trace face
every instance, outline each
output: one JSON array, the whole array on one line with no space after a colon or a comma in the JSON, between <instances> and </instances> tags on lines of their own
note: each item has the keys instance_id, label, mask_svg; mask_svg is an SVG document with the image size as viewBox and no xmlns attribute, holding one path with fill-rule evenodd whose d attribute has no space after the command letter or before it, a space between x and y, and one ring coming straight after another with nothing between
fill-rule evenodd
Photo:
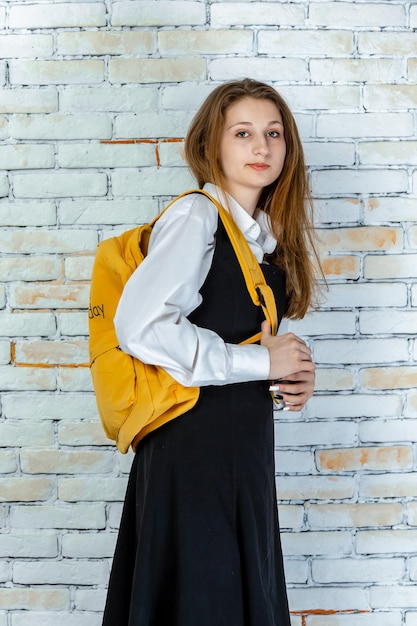
<instances>
[{"instance_id":1,"label":"face","mask_svg":"<svg viewBox=\"0 0 417 626\"><path fill-rule=\"evenodd\" d=\"M274 182L282 172L286 153L286 146L282 117L276 105L270 100L245 97L231 105L226 111L225 122L220 141L220 161L225 181L226 191L252 215L263 188Z\"/></svg>"}]
</instances>

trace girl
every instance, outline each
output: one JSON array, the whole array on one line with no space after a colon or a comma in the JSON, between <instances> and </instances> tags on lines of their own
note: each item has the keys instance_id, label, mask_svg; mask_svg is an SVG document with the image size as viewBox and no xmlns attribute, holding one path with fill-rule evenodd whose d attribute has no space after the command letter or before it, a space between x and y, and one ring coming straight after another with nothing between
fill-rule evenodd
<instances>
[{"instance_id":1,"label":"girl","mask_svg":"<svg viewBox=\"0 0 417 626\"><path fill-rule=\"evenodd\" d=\"M315 365L306 342L290 333L274 337L259 308L251 302L236 256L213 203L201 194L190 194L175 202L154 225L147 257L128 281L118 307L115 324L121 348L147 363L159 365L183 385L201 387L198 403L191 410L147 435L138 445L131 471L105 608L103 626L290 626L284 576L277 514L274 469L273 408L269 387L273 379L287 411L300 411L313 393ZM279 317L301 318L310 306L315 282L309 252L314 251L311 220L305 205L308 194L303 153L294 119L284 100L269 86L247 78L215 88L197 113L186 137L185 159L200 185L228 209L247 240L275 294ZM237 345L262 328L261 344Z\"/></svg>"}]
</instances>

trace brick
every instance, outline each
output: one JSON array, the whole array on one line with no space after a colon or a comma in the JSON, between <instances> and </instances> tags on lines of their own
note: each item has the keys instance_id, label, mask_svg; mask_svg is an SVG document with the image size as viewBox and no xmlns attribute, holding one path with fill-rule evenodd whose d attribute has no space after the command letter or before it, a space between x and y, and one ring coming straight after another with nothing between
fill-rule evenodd
<instances>
[{"instance_id":1,"label":"brick","mask_svg":"<svg viewBox=\"0 0 417 626\"><path fill-rule=\"evenodd\" d=\"M352 33L337 30L333 31L317 30L261 30L258 34L258 51L260 54L273 55L287 55L291 57L296 56L308 57L317 55L336 56L340 55L345 56L352 54L353 50L353 37Z\"/></svg>"},{"instance_id":2,"label":"brick","mask_svg":"<svg viewBox=\"0 0 417 626\"><path fill-rule=\"evenodd\" d=\"M160 162L161 166L166 167L175 167L184 165L185 161L184 156L184 148L185 142L181 141L168 141L160 143L159 148L159 154Z\"/></svg>"},{"instance_id":3,"label":"brick","mask_svg":"<svg viewBox=\"0 0 417 626\"><path fill-rule=\"evenodd\" d=\"M407 69L408 81L414 84L416 84L415 83L417 79L417 64L416 59L408 59L407 64Z\"/></svg>"},{"instance_id":4,"label":"brick","mask_svg":"<svg viewBox=\"0 0 417 626\"><path fill-rule=\"evenodd\" d=\"M89 299L89 289L88 285L51 285L39 283L33 286L12 286L11 290L10 299L11 306L18 309L32 309L55 308L63 309L67 308L87 308Z\"/></svg>"},{"instance_id":5,"label":"brick","mask_svg":"<svg viewBox=\"0 0 417 626\"><path fill-rule=\"evenodd\" d=\"M417 560L414 556L414 558L410 559L410 576L411 580L417 580Z\"/></svg>"},{"instance_id":6,"label":"brick","mask_svg":"<svg viewBox=\"0 0 417 626\"><path fill-rule=\"evenodd\" d=\"M6 8L4 7L0 7L0 28L5 28L6 22Z\"/></svg>"},{"instance_id":7,"label":"brick","mask_svg":"<svg viewBox=\"0 0 417 626\"><path fill-rule=\"evenodd\" d=\"M405 170L379 170L361 169L359 170L320 170L312 172L312 182L314 194L332 195L360 193L373 193L406 192L408 189L408 177Z\"/></svg>"},{"instance_id":8,"label":"brick","mask_svg":"<svg viewBox=\"0 0 417 626\"><path fill-rule=\"evenodd\" d=\"M305 446L319 445L325 440L328 445L349 444L355 444L356 428L353 422L346 423L338 422L285 422L281 421L275 424L275 442L277 446L290 447L296 443L296 447Z\"/></svg>"},{"instance_id":9,"label":"brick","mask_svg":"<svg viewBox=\"0 0 417 626\"><path fill-rule=\"evenodd\" d=\"M376 27L381 28L385 26L405 26L405 16L404 7L400 5L389 3L365 3L353 4L349 2L311 2L309 6L309 24L317 26L338 26L342 25L345 29L353 26L362 27Z\"/></svg>"},{"instance_id":10,"label":"brick","mask_svg":"<svg viewBox=\"0 0 417 626\"><path fill-rule=\"evenodd\" d=\"M90 83L100 83L104 81L104 72L105 68L103 60L13 60L9 62L10 82L13 85L23 84L24 85L56 85Z\"/></svg>"},{"instance_id":11,"label":"brick","mask_svg":"<svg viewBox=\"0 0 417 626\"><path fill-rule=\"evenodd\" d=\"M114 466L113 453L101 451L67 451L42 449L44 450L21 450L20 456L22 471L29 474L45 473L46 474L63 474L106 473L112 471Z\"/></svg>"},{"instance_id":12,"label":"brick","mask_svg":"<svg viewBox=\"0 0 417 626\"><path fill-rule=\"evenodd\" d=\"M309 527L313 529L330 528L359 528L377 526L381 527L390 526L401 523L403 519L403 513L402 504L390 502L386 504L382 503L374 504L375 503L341 504L336 503L322 504L310 504L307 509L307 518Z\"/></svg>"},{"instance_id":13,"label":"brick","mask_svg":"<svg viewBox=\"0 0 417 626\"><path fill-rule=\"evenodd\" d=\"M359 493L361 497L375 498L376 497L413 497L415 491L416 477L416 473L395 473L386 475L364 475L360 477L360 484ZM402 550L396 549L388 551L401 551Z\"/></svg>"},{"instance_id":14,"label":"brick","mask_svg":"<svg viewBox=\"0 0 417 626\"><path fill-rule=\"evenodd\" d=\"M327 280L344 278L345 279L357 280L360 276L361 272L361 263L360 258L350 255L341 256L333 255L331 256L321 257L321 263L322 269Z\"/></svg>"},{"instance_id":15,"label":"brick","mask_svg":"<svg viewBox=\"0 0 417 626\"><path fill-rule=\"evenodd\" d=\"M381 141L376 142L361 142L359 145L359 157L360 163L365 165L388 164L408 164L413 165L415 161L415 157L417 146L417 141L391 141L387 142Z\"/></svg>"},{"instance_id":16,"label":"brick","mask_svg":"<svg viewBox=\"0 0 417 626\"><path fill-rule=\"evenodd\" d=\"M131 225L146 223L152 219L157 214L158 208L157 202L154 199L148 198L126 201L125 200L97 201L62 201L59 208L60 224L118 224L133 224Z\"/></svg>"},{"instance_id":17,"label":"brick","mask_svg":"<svg viewBox=\"0 0 417 626\"><path fill-rule=\"evenodd\" d=\"M23 558L49 558L58 556L58 539L57 535L52 533L40 534L25 534L12 532L0 535L0 557Z\"/></svg>"},{"instance_id":18,"label":"brick","mask_svg":"<svg viewBox=\"0 0 417 626\"><path fill-rule=\"evenodd\" d=\"M203 55L208 54L250 54L253 50L253 33L249 30L229 30L161 30L158 34L158 48L162 56L169 56L187 54L199 54Z\"/></svg>"},{"instance_id":19,"label":"brick","mask_svg":"<svg viewBox=\"0 0 417 626\"><path fill-rule=\"evenodd\" d=\"M9 365L0 366L1 380L1 389L4 391L52 391L56 389L56 378L55 373L52 369L44 370L46 369L28 367L22 368Z\"/></svg>"},{"instance_id":20,"label":"brick","mask_svg":"<svg viewBox=\"0 0 417 626\"><path fill-rule=\"evenodd\" d=\"M403 55L408 56L411 50L415 49L417 44L417 34L409 31L398 31L394 32L359 32L358 37L358 50L361 55Z\"/></svg>"},{"instance_id":21,"label":"brick","mask_svg":"<svg viewBox=\"0 0 417 626\"><path fill-rule=\"evenodd\" d=\"M0 364L3 365L7 365L11 363L11 343L8 341L0 341Z\"/></svg>"},{"instance_id":22,"label":"brick","mask_svg":"<svg viewBox=\"0 0 417 626\"><path fill-rule=\"evenodd\" d=\"M417 387L417 366L397 366L393 367L367 368L360 371L360 383L362 388L373 389L405 389Z\"/></svg>"},{"instance_id":23,"label":"brick","mask_svg":"<svg viewBox=\"0 0 417 626\"><path fill-rule=\"evenodd\" d=\"M10 125L10 135L16 139L44 140L95 139L110 139L112 135L112 121L109 115L69 115L53 114L46 117L37 115L28 116L18 115L13 116ZM89 143L84 145L88 147Z\"/></svg>"},{"instance_id":24,"label":"brick","mask_svg":"<svg viewBox=\"0 0 417 626\"><path fill-rule=\"evenodd\" d=\"M347 307L350 309L353 307L371 307L375 308L382 307L403 307L407 305L407 298L406 285L395 283L381 283L376 284L368 283L364 283L340 285L330 285L329 290L326 295L326 299L322 306L327 309L337 307Z\"/></svg>"},{"instance_id":25,"label":"brick","mask_svg":"<svg viewBox=\"0 0 417 626\"><path fill-rule=\"evenodd\" d=\"M381 395L357 393L355 394L344 394L339 396L336 404L331 396L322 395L313 397L307 405L307 416L310 417L317 415L321 418L334 419L335 417L352 419L354 417L385 417L400 414L401 410L401 396L393 394L387 394ZM346 432L347 437L340 442L346 445L350 442L350 432ZM323 440L328 441L327 435L323 435ZM348 424L344 424L345 430Z\"/></svg>"},{"instance_id":26,"label":"brick","mask_svg":"<svg viewBox=\"0 0 417 626\"><path fill-rule=\"evenodd\" d=\"M320 587L296 588L288 590L289 603L292 610L309 614L313 612L318 613L328 613L333 614L342 611L369 611L369 605L367 591L362 587L353 586L347 587L336 587L331 585Z\"/></svg>"},{"instance_id":27,"label":"brick","mask_svg":"<svg viewBox=\"0 0 417 626\"><path fill-rule=\"evenodd\" d=\"M328 143L316 142L304 142L303 146L305 154L306 163L308 166L327 165L343 165L350 166L355 163L355 148L353 143L342 143L332 142L331 149Z\"/></svg>"},{"instance_id":28,"label":"brick","mask_svg":"<svg viewBox=\"0 0 417 626\"><path fill-rule=\"evenodd\" d=\"M100 559L113 557L117 537L117 533L95 533L93 542L91 533L67 533L63 535L62 542L62 551L63 557L76 558L89 558ZM82 600L79 597L79 602Z\"/></svg>"},{"instance_id":29,"label":"brick","mask_svg":"<svg viewBox=\"0 0 417 626\"><path fill-rule=\"evenodd\" d=\"M184 136L191 121L191 115L182 113L169 113L167 112L162 114L158 113L153 113L137 115L121 115L116 117L115 124L115 137L128 139L136 137L145 138L165 137L174 138L180 138ZM147 148L154 149L152 145ZM155 164L155 159L151 162Z\"/></svg>"},{"instance_id":30,"label":"brick","mask_svg":"<svg viewBox=\"0 0 417 626\"><path fill-rule=\"evenodd\" d=\"M0 203L0 225L5 226L39 226L56 225L56 209L53 202L16 202L8 201L4 203Z\"/></svg>"},{"instance_id":31,"label":"brick","mask_svg":"<svg viewBox=\"0 0 417 626\"><path fill-rule=\"evenodd\" d=\"M4 286L0 286L0 308L4 308L5 307L6 299L5 292L5 288Z\"/></svg>"},{"instance_id":32,"label":"brick","mask_svg":"<svg viewBox=\"0 0 417 626\"><path fill-rule=\"evenodd\" d=\"M395 197L381 197L379 198L372 198L365 201L364 210L365 223L392 221L390 222L415 221L416 201L414 198Z\"/></svg>"},{"instance_id":33,"label":"brick","mask_svg":"<svg viewBox=\"0 0 417 626\"><path fill-rule=\"evenodd\" d=\"M316 372L315 391L346 390L353 389L355 385L353 373L345 368L318 368Z\"/></svg>"},{"instance_id":34,"label":"brick","mask_svg":"<svg viewBox=\"0 0 417 626\"><path fill-rule=\"evenodd\" d=\"M50 588L22 588L22 587L8 588L4 587L0 589L0 606L9 608L8 610L40 611L44 610L51 611L65 610L70 608L70 593L68 589Z\"/></svg>"},{"instance_id":35,"label":"brick","mask_svg":"<svg viewBox=\"0 0 417 626\"><path fill-rule=\"evenodd\" d=\"M364 276L371 279L378 278L415 278L417 275L416 265L417 261L417 254L391 254L385 257L369 255L365 257L364 264Z\"/></svg>"},{"instance_id":36,"label":"brick","mask_svg":"<svg viewBox=\"0 0 417 626\"><path fill-rule=\"evenodd\" d=\"M89 256L79 256L77 257L70 257L65 260L64 264L65 276L67 280L90 280L94 258Z\"/></svg>"},{"instance_id":37,"label":"brick","mask_svg":"<svg viewBox=\"0 0 417 626\"><path fill-rule=\"evenodd\" d=\"M43 420L72 420L75 416L79 419L96 419L97 413L95 399L92 394L86 395L76 394L42 394L25 393L21 394L7 394L2 398L3 415L8 418L13 419L19 419L34 421L41 415ZM37 407L37 415L34 415L33 406Z\"/></svg>"},{"instance_id":38,"label":"brick","mask_svg":"<svg viewBox=\"0 0 417 626\"><path fill-rule=\"evenodd\" d=\"M75 365L88 362L88 347L86 341L67 340L56 341L32 340L20 341L16 342L16 364L49 364L47 365L71 364Z\"/></svg>"},{"instance_id":39,"label":"brick","mask_svg":"<svg viewBox=\"0 0 417 626\"><path fill-rule=\"evenodd\" d=\"M339 499L350 498L353 496L355 488L353 477L345 476L341 477L335 476L313 476L286 476L277 478L277 492L279 500L289 500L300 501L310 499L318 500L325 499Z\"/></svg>"},{"instance_id":40,"label":"brick","mask_svg":"<svg viewBox=\"0 0 417 626\"><path fill-rule=\"evenodd\" d=\"M383 363L391 361L408 361L408 344L406 339L388 338L386 339L339 339L321 340L315 345L314 356L316 362L321 363L333 363L338 364L342 354L344 363Z\"/></svg>"},{"instance_id":41,"label":"brick","mask_svg":"<svg viewBox=\"0 0 417 626\"><path fill-rule=\"evenodd\" d=\"M110 440L106 437L103 429L101 423L97 421L93 422L84 422L71 422L67 423L63 422L58 425L58 442L60 445L79 446L84 446L111 445Z\"/></svg>"},{"instance_id":42,"label":"brick","mask_svg":"<svg viewBox=\"0 0 417 626\"><path fill-rule=\"evenodd\" d=\"M25 613L15 614L13 617L13 626L39 626L40 624L43 626L54 626L58 623L64 626L101 626L101 615L90 611L83 613L71 613L67 612L63 613L45 613L41 612L35 613Z\"/></svg>"},{"instance_id":43,"label":"brick","mask_svg":"<svg viewBox=\"0 0 417 626\"><path fill-rule=\"evenodd\" d=\"M93 391L91 376L89 369L86 367L75 367L77 368L69 367L60 367L58 373L57 387L60 391L67 392Z\"/></svg>"},{"instance_id":44,"label":"brick","mask_svg":"<svg viewBox=\"0 0 417 626\"><path fill-rule=\"evenodd\" d=\"M19 198L41 198L93 196L103 196L107 194L107 176L103 173L85 173L59 172L61 173L41 174L15 174L13 180L15 196Z\"/></svg>"},{"instance_id":45,"label":"brick","mask_svg":"<svg viewBox=\"0 0 417 626\"><path fill-rule=\"evenodd\" d=\"M416 28L417 26L417 6L413 5L411 6L410 7L410 25L411 27Z\"/></svg>"},{"instance_id":46,"label":"brick","mask_svg":"<svg viewBox=\"0 0 417 626\"><path fill-rule=\"evenodd\" d=\"M279 26L304 26L304 13L303 6L298 6L295 4L284 4L273 2L220 2L211 4L210 9L211 13L211 17L210 21L211 27L243 25L242 26L264 25Z\"/></svg>"},{"instance_id":47,"label":"brick","mask_svg":"<svg viewBox=\"0 0 417 626\"><path fill-rule=\"evenodd\" d=\"M3 477L0 501L5 502L29 502L47 500L51 497L54 485L51 479L44 477L11 477L7 478Z\"/></svg>"},{"instance_id":48,"label":"brick","mask_svg":"<svg viewBox=\"0 0 417 626\"><path fill-rule=\"evenodd\" d=\"M7 139L8 137L8 119L5 117L0 117L0 139Z\"/></svg>"},{"instance_id":49,"label":"brick","mask_svg":"<svg viewBox=\"0 0 417 626\"><path fill-rule=\"evenodd\" d=\"M94 56L101 55L147 55L156 52L156 38L153 32L147 31L89 31L87 32L59 32L57 38L57 52L61 55L90 55Z\"/></svg>"},{"instance_id":50,"label":"brick","mask_svg":"<svg viewBox=\"0 0 417 626\"><path fill-rule=\"evenodd\" d=\"M33 258L12 256L0 258L0 280L5 282L12 281L23 281L52 280L60 277L60 264L58 259L49 257L37 257Z\"/></svg>"},{"instance_id":51,"label":"brick","mask_svg":"<svg viewBox=\"0 0 417 626\"><path fill-rule=\"evenodd\" d=\"M17 468L17 463L15 454L13 450L0 450L0 470L1 474L7 474L16 472Z\"/></svg>"},{"instance_id":52,"label":"brick","mask_svg":"<svg viewBox=\"0 0 417 626\"><path fill-rule=\"evenodd\" d=\"M102 26L106 25L106 15L104 3L80 2L75 3L67 2L68 3L56 4L21 5L10 8L9 23L10 28L19 28L30 29L45 28Z\"/></svg>"},{"instance_id":53,"label":"brick","mask_svg":"<svg viewBox=\"0 0 417 626\"><path fill-rule=\"evenodd\" d=\"M209 76L216 81L233 80L236 76L243 75L249 75L261 81L291 81L296 74L300 81L307 81L309 77L308 67L304 59L290 58L280 58L279 56L274 58L270 57L249 58L237 57L231 57L214 59L210 60L208 64Z\"/></svg>"},{"instance_id":54,"label":"brick","mask_svg":"<svg viewBox=\"0 0 417 626\"><path fill-rule=\"evenodd\" d=\"M158 103L158 90L153 86L137 86L133 85L107 86L100 87L78 87L74 86L66 87L60 94L60 110L64 112L85 112L90 113L93 111L106 113L116 111L135 112L139 110L144 111L157 109Z\"/></svg>"},{"instance_id":55,"label":"brick","mask_svg":"<svg viewBox=\"0 0 417 626\"><path fill-rule=\"evenodd\" d=\"M312 563L312 578L315 583L373 583L376 579L380 583L395 582L402 579L405 571L405 563L404 559L398 558L382 559L362 558L345 558L341 559L314 559Z\"/></svg>"},{"instance_id":56,"label":"brick","mask_svg":"<svg viewBox=\"0 0 417 626\"><path fill-rule=\"evenodd\" d=\"M5 62L0 61L0 85L3 86L6 84L6 71L7 67Z\"/></svg>"},{"instance_id":57,"label":"brick","mask_svg":"<svg viewBox=\"0 0 417 626\"><path fill-rule=\"evenodd\" d=\"M167 195L176 195L182 192L186 188L192 189L196 184L192 176L186 167L180 168L144 168L138 171L128 168L122 170L116 171L112 174L112 188L114 196L144 196Z\"/></svg>"},{"instance_id":58,"label":"brick","mask_svg":"<svg viewBox=\"0 0 417 626\"><path fill-rule=\"evenodd\" d=\"M410 446L386 446L384 447L363 447L351 449L345 449L341 448L335 449L318 450L315 454L316 461L319 471L337 471L376 470L408 470L412 469L413 463L413 454Z\"/></svg>"},{"instance_id":59,"label":"brick","mask_svg":"<svg viewBox=\"0 0 417 626\"><path fill-rule=\"evenodd\" d=\"M279 504L278 510L280 525L280 529L286 529L299 530L303 527L304 523L304 507L300 505L296 505L292 504L288 505L284 504Z\"/></svg>"},{"instance_id":60,"label":"brick","mask_svg":"<svg viewBox=\"0 0 417 626\"><path fill-rule=\"evenodd\" d=\"M319 114L317 121L317 137L347 137L351 138L356 137L362 139L366 137L411 137L413 134L413 121L410 113L332 113L327 113L323 114Z\"/></svg>"},{"instance_id":61,"label":"brick","mask_svg":"<svg viewBox=\"0 0 417 626\"><path fill-rule=\"evenodd\" d=\"M390 311L388 315L386 311L361 311L359 317L359 326L361 334L373 334L378 333L383 334L417 334L417 311Z\"/></svg>"},{"instance_id":62,"label":"brick","mask_svg":"<svg viewBox=\"0 0 417 626\"><path fill-rule=\"evenodd\" d=\"M103 504L89 504L61 505L56 503L53 505L38 505L12 506L10 513L10 522L12 527L17 528L41 528L50 529L54 528L88 530L93 530L105 528L105 509Z\"/></svg>"},{"instance_id":63,"label":"brick","mask_svg":"<svg viewBox=\"0 0 417 626\"><path fill-rule=\"evenodd\" d=\"M6 174L0 174L0 197L4 197L8 195L9 191L9 186L8 179Z\"/></svg>"},{"instance_id":64,"label":"brick","mask_svg":"<svg viewBox=\"0 0 417 626\"><path fill-rule=\"evenodd\" d=\"M275 458L275 472L284 474L292 472L295 470L300 473L311 473L313 468L313 459L312 455L309 451L281 450L276 451Z\"/></svg>"},{"instance_id":65,"label":"brick","mask_svg":"<svg viewBox=\"0 0 417 626\"><path fill-rule=\"evenodd\" d=\"M59 166L65 168L89 168L94 167L103 168L152 166L156 165L155 146L150 144L142 144L138 143L132 144L70 144L58 146L58 156L57 158Z\"/></svg>"},{"instance_id":66,"label":"brick","mask_svg":"<svg viewBox=\"0 0 417 626\"><path fill-rule=\"evenodd\" d=\"M127 479L123 478L93 478L91 477L85 478L75 477L77 478L65 479L58 481L58 496L60 500L69 502L90 501L123 501L126 491Z\"/></svg>"},{"instance_id":67,"label":"brick","mask_svg":"<svg viewBox=\"0 0 417 626\"><path fill-rule=\"evenodd\" d=\"M417 624L417 612L408 611L406 614L406 623L405 621L406 626L416 626Z\"/></svg>"},{"instance_id":68,"label":"brick","mask_svg":"<svg viewBox=\"0 0 417 626\"><path fill-rule=\"evenodd\" d=\"M376 102L378 109L395 111L408 109L416 106L417 102L417 92L413 85L395 84L385 84L383 85L365 85L364 90L364 105L367 111L375 110Z\"/></svg>"},{"instance_id":69,"label":"brick","mask_svg":"<svg viewBox=\"0 0 417 626\"><path fill-rule=\"evenodd\" d=\"M409 228L409 233L410 243L413 248L417 248L417 227L415 226ZM417 182L417 177L416 180Z\"/></svg>"},{"instance_id":70,"label":"brick","mask_svg":"<svg viewBox=\"0 0 417 626\"><path fill-rule=\"evenodd\" d=\"M298 559L286 559L285 568L285 576L287 584L306 584L309 574L309 567L308 563L306 559L302 560Z\"/></svg>"},{"instance_id":71,"label":"brick","mask_svg":"<svg viewBox=\"0 0 417 626\"><path fill-rule=\"evenodd\" d=\"M358 612L336 613L330 610L327 615L325 614L313 616L306 615L306 626L402 626L402 616L400 610L395 613L384 611L356 613Z\"/></svg>"},{"instance_id":72,"label":"brick","mask_svg":"<svg viewBox=\"0 0 417 626\"><path fill-rule=\"evenodd\" d=\"M113 503L108 506L108 524L110 528L119 529L120 521L122 513L122 503Z\"/></svg>"},{"instance_id":73,"label":"brick","mask_svg":"<svg viewBox=\"0 0 417 626\"><path fill-rule=\"evenodd\" d=\"M415 526L417 526L417 502L409 502L407 505L408 520L407 521L408 525Z\"/></svg>"},{"instance_id":74,"label":"brick","mask_svg":"<svg viewBox=\"0 0 417 626\"><path fill-rule=\"evenodd\" d=\"M59 313L57 317L59 323L59 327L62 335L74 336L81 335L88 335L88 319L87 312L81 312Z\"/></svg>"},{"instance_id":75,"label":"brick","mask_svg":"<svg viewBox=\"0 0 417 626\"><path fill-rule=\"evenodd\" d=\"M321 555L350 554L352 550L352 535L348 532L339 531L337 532L327 531L315 532L310 531L298 533L281 533L283 552L285 556L312 555Z\"/></svg>"},{"instance_id":76,"label":"brick","mask_svg":"<svg viewBox=\"0 0 417 626\"><path fill-rule=\"evenodd\" d=\"M110 83L145 83L164 82L181 81L204 80L206 77L206 61L202 58L197 57L193 58L185 57L165 59L167 58L129 59L109 59L109 79Z\"/></svg>"},{"instance_id":77,"label":"brick","mask_svg":"<svg viewBox=\"0 0 417 626\"><path fill-rule=\"evenodd\" d=\"M205 8L205 4L200 2L186 1L187 2L172 0L168 2L163 0L143 1L131 0L128 2L113 2L112 9L111 24L114 26L173 26L196 25L204 25L206 21Z\"/></svg>"},{"instance_id":78,"label":"brick","mask_svg":"<svg viewBox=\"0 0 417 626\"><path fill-rule=\"evenodd\" d=\"M333 82L353 82L380 83L395 82L403 77L402 61L394 59L343 59L334 58L330 59L312 59L310 62L310 73L313 82L322 82L325 75L326 81Z\"/></svg>"},{"instance_id":79,"label":"brick","mask_svg":"<svg viewBox=\"0 0 417 626\"><path fill-rule=\"evenodd\" d=\"M108 578L108 567L107 563L90 561L77 560L73 561L50 562L46 569L43 563L35 562L15 562L13 566L13 582L20 584L51 584L84 585L103 584L107 582Z\"/></svg>"},{"instance_id":80,"label":"brick","mask_svg":"<svg viewBox=\"0 0 417 626\"><path fill-rule=\"evenodd\" d=\"M327 251L348 251L389 250L395 250L403 247L403 232L401 228L378 226L367 226L365 227L343 228L333 228L321 229L318 231L320 242L320 248Z\"/></svg>"},{"instance_id":81,"label":"brick","mask_svg":"<svg viewBox=\"0 0 417 626\"><path fill-rule=\"evenodd\" d=\"M51 446L54 442L54 432L52 423L39 422L35 424L28 422L15 422L7 420L0 423L0 445L6 447L26 447Z\"/></svg>"},{"instance_id":82,"label":"brick","mask_svg":"<svg viewBox=\"0 0 417 626\"><path fill-rule=\"evenodd\" d=\"M0 35L0 54L2 58L29 57L47 57L53 55L53 37L49 34L41 34L31 35L27 34L23 35L13 34L9 34L5 35Z\"/></svg>"},{"instance_id":83,"label":"brick","mask_svg":"<svg viewBox=\"0 0 417 626\"><path fill-rule=\"evenodd\" d=\"M76 609L82 611L90 610L91 611L96 611L100 614L104 609L106 597L106 590L98 589L75 589L74 604ZM96 536L95 539L96 542Z\"/></svg>"},{"instance_id":84,"label":"brick","mask_svg":"<svg viewBox=\"0 0 417 626\"><path fill-rule=\"evenodd\" d=\"M288 327L288 331L298 335L307 335L311 336L318 335L351 335L356 333L356 318L355 314L351 312L335 311L330 312L326 311L313 311L308 313L302 320L290 321Z\"/></svg>"},{"instance_id":85,"label":"brick","mask_svg":"<svg viewBox=\"0 0 417 626\"><path fill-rule=\"evenodd\" d=\"M373 608L382 608L385 610L391 608L415 608L415 585L401 585L397 584L392 586L375 586L370 588L370 603Z\"/></svg>"},{"instance_id":86,"label":"brick","mask_svg":"<svg viewBox=\"0 0 417 626\"><path fill-rule=\"evenodd\" d=\"M417 424L417 420L409 419L398 419L377 420L375 421L371 420L362 422L359 426L359 437L361 442L366 443L370 442L377 443L379 442L384 443L388 441L395 442L403 442L407 443L414 440ZM400 409L396 412L391 415L400 415Z\"/></svg>"},{"instance_id":87,"label":"brick","mask_svg":"<svg viewBox=\"0 0 417 626\"><path fill-rule=\"evenodd\" d=\"M173 85L163 85L161 89L161 106L164 110L185 111L191 111L195 113L198 108L215 87L212 83L208 85L199 81L194 83L185 83Z\"/></svg>"},{"instance_id":88,"label":"brick","mask_svg":"<svg viewBox=\"0 0 417 626\"><path fill-rule=\"evenodd\" d=\"M417 394L416 390L411 390L411 391L407 393L406 397L405 414L404 412L405 417L413 417L417 416Z\"/></svg>"},{"instance_id":89,"label":"brick","mask_svg":"<svg viewBox=\"0 0 417 626\"><path fill-rule=\"evenodd\" d=\"M50 113L58 110L58 96L56 88L52 87L39 87L35 88L0 89L0 113Z\"/></svg>"},{"instance_id":90,"label":"brick","mask_svg":"<svg viewBox=\"0 0 417 626\"><path fill-rule=\"evenodd\" d=\"M91 251L95 251L97 244L97 233L87 230L56 230L24 229L26 230L4 231L0 235L0 251L8 253L19 253L23 254L40 253L58 254Z\"/></svg>"}]
</instances>

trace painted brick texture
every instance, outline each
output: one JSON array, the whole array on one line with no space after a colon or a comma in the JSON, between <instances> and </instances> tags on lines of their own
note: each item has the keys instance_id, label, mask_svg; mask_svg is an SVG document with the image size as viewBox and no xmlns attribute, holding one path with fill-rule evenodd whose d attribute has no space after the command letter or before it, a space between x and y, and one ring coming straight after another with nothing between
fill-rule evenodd
<instances>
[{"instance_id":1,"label":"painted brick texture","mask_svg":"<svg viewBox=\"0 0 417 626\"><path fill-rule=\"evenodd\" d=\"M320 240L320 252L328 282L320 308L289 327L310 341L318 365L316 393L303 414L276 415L276 480L293 626L417 626L417 132L417 6L409 0L318 1L100 0L0 0L0 500L0 626L99 626L131 455L119 455L100 427L87 364L87 326L89 281L96 242L152 218L169 198L195 184L182 160L183 138L194 112L213 86L224 80L249 76L272 83L285 96L297 119L306 154Z\"/></svg>"}]
</instances>

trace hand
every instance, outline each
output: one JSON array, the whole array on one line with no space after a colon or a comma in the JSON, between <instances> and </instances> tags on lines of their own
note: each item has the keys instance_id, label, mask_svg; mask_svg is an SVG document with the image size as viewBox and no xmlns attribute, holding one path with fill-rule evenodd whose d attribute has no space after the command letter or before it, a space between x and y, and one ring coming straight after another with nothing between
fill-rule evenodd
<instances>
[{"instance_id":1,"label":"hand","mask_svg":"<svg viewBox=\"0 0 417 626\"><path fill-rule=\"evenodd\" d=\"M304 371L315 371L315 366L312 360L312 353L310 349L304 341L292 333L287 333L280 336L272 336L268 321L263 321L261 328L262 332L261 345L268 348L270 357L270 368L269 379L290 379L293 374Z\"/></svg>"},{"instance_id":2,"label":"hand","mask_svg":"<svg viewBox=\"0 0 417 626\"><path fill-rule=\"evenodd\" d=\"M289 411L301 411L306 403L312 396L314 391L315 375L315 371L303 371L292 375L290 379L282 380L275 380L271 386L271 389L282 399L285 404L284 410Z\"/></svg>"}]
</instances>

